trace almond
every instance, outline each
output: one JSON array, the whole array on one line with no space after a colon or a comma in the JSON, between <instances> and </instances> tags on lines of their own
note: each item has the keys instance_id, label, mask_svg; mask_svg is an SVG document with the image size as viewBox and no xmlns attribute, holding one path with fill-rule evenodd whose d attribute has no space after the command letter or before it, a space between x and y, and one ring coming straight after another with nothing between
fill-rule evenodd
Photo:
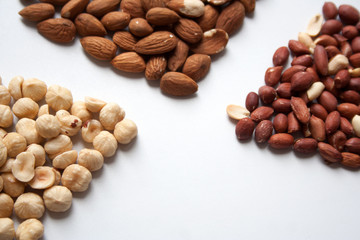
<instances>
[{"instance_id":1,"label":"almond","mask_svg":"<svg viewBox=\"0 0 360 240\"><path fill-rule=\"evenodd\" d=\"M311 138L303 138L296 140L293 147L294 151L300 153L306 154L310 154L316 152L318 143L317 142L315 139Z\"/></svg>"},{"instance_id":2,"label":"almond","mask_svg":"<svg viewBox=\"0 0 360 240\"><path fill-rule=\"evenodd\" d=\"M353 153L358 154L360 154L360 138L354 137L349 139L345 142L345 144L346 150Z\"/></svg>"},{"instance_id":3,"label":"almond","mask_svg":"<svg viewBox=\"0 0 360 240\"><path fill-rule=\"evenodd\" d=\"M341 131L336 131L336 132L328 137L328 141L330 145L331 145L339 151L342 152L344 149L345 144L347 139L346 135Z\"/></svg>"},{"instance_id":4,"label":"almond","mask_svg":"<svg viewBox=\"0 0 360 240\"><path fill-rule=\"evenodd\" d=\"M342 4L344 5L340 5L338 10L339 12L339 16L342 22L347 25L354 25L358 23L359 21L359 12L357 9L350 5Z\"/></svg>"},{"instance_id":5,"label":"almond","mask_svg":"<svg viewBox=\"0 0 360 240\"><path fill-rule=\"evenodd\" d=\"M60 43L65 43L70 42L74 39L76 34L76 30L75 26L71 20L60 18L56 18L54 19L48 19L41 22L37 24L37 28L40 34L52 41Z\"/></svg>"},{"instance_id":6,"label":"almond","mask_svg":"<svg viewBox=\"0 0 360 240\"><path fill-rule=\"evenodd\" d=\"M129 25L130 21L130 14L124 12L114 11L115 12L110 12L106 14L102 17L101 22L106 29L110 31L117 31L125 28Z\"/></svg>"},{"instance_id":7,"label":"almond","mask_svg":"<svg viewBox=\"0 0 360 240\"><path fill-rule=\"evenodd\" d=\"M145 75L146 79L149 80L159 80L165 73L167 62L164 56L152 56L146 64Z\"/></svg>"},{"instance_id":8,"label":"almond","mask_svg":"<svg viewBox=\"0 0 360 240\"><path fill-rule=\"evenodd\" d=\"M141 4L143 8L146 11L144 12L148 12L150 9L155 8L161 7L162 8L166 7L166 3L170 1L171 0L141 0Z\"/></svg>"},{"instance_id":9,"label":"almond","mask_svg":"<svg viewBox=\"0 0 360 240\"><path fill-rule=\"evenodd\" d=\"M338 14L338 10L336 6L333 2L325 2L322 8L323 16L324 14L325 19L334 19L336 18Z\"/></svg>"},{"instance_id":10,"label":"almond","mask_svg":"<svg viewBox=\"0 0 360 240\"><path fill-rule=\"evenodd\" d=\"M195 81L186 75L182 73L174 72L168 72L162 76L160 83L160 87L162 91L168 94L175 96L185 96L193 94L197 91L198 87L198 86Z\"/></svg>"},{"instance_id":11,"label":"almond","mask_svg":"<svg viewBox=\"0 0 360 240\"><path fill-rule=\"evenodd\" d=\"M127 31L118 31L113 35L113 39L114 43L118 45L121 49L129 51L134 51L135 44L137 43L137 39L130 33Z\"/></svg>"},{"instance_id":12,"label":"almond","mask_svg":"<svg viewBox=\"0 0 360 240\"><path fill-rule=\"evenodd\" d=\"M240 0L240 2L244 5L246 13L250 13L254 12L256 4L256 1L254 0Z\"/></svg>"},{"instance_id":13,"label":"almond","mask_svg":"<svg viewBox=\"0 0 360 240\"><path fill-rule=\"evenodd\" d=\"M320 154L326 161L334 163L342 161L342 154L335 148L329 144L321 142L319 142L318 145L319 152Z\"/></svg>"},{"instance_id":14,"label":"almond","mask_svg":"<svg viewBox=\"0 0 360 240\"><path fill-rule=\"evenodd\" d=\"M120 9L124 12L130 14L131 18L143 18L145 17L145 13L142 6L141 0L121 0Z\"/></svg>"},{"instance_id":15,"label":"almond","mask_svg":"<svg viewBox=\"0 0 360 240\"><path fill-rule=\"evenodd\" d=\"M240 2L238 1L234 1L223 9L220 14L217 20L216 24L216 28L225 30L229 35L233 34L236 30L238 30L243 23L245 15L245 9L244 5Z\"/></svg>"},{"instance_id":16,"label":"almond","mask_svg":"<svg viewBox=\"0 0 360 240\"><path fill-rule=\"evenodd\" d=\"M116 54L117 48L117 46L112 41L102 37L94 36L87 36L89 37L85 37L80 40L82 46L87 53L95 58L99 60L110 60L114 58Z\"/></svg>"},{"instance_id":17,"label":"almond","mask_svg":"<svg viewBox=\"0 0 360 240\"><path fill-rule=\"evenodd\" d=\"M272 135L273 131L273 125L271 121L269 120L263 120L256 126L255 131L255 141L258 143L263 143L267 142Z\"/></svg>"},{"instance_id":18,"label":"almond","mask_svg":"<svg viewBox=\"0 0 360 240\"><path fill-rule=\"evenodd\" d=\"M227 44L229 38L227 33L224 30L220 29L213 29L204 33L202 38L200 42L191 48L192 51L196 53L209 55L213 55L219 53L224 50Z\"/></svg>"},{"instance_id":19,"label":"almond","mask_svg":"<svg viewBox=\"0 0 360 240\"><path fill-rule=\"evenodd\" d=\"M138 37L143 37L147 36L153 32L154 31L150 24L144 19L142 18L132 18L129 24L129 31L134 35Z\"/></svg>"},{"instance_id":20,"label":"almond","mask_svg":"<svg viewBox=\"0 0 360 240\"><path fill-rule=\"evenodd\" d=\"M342 159L341 164L347 167L354 168L359 168L360 166L360 156L357 154L347 152L343 152L342 155Z\"/></svg>"},{"instance_id":21,"label":"almond","mask_svg":"<svg viewBox=\"0 0 360 240\"><path fill-rule=\"evenodd\" d=\"M206 4L204 10L204 14L196 20L198 24L204 32L212 29L215 28L215 27L219 14L218 10L209 4Z\"/></svg>"},{"instance_id":22,"label":"almond","mask_svg":"<svg viewBox=\"0 0 360 240\"><path fill-rule=\"evenodd\" d=\"M140 54L151 55L163 54L172 50L176 47L177 43L177 39L174 35L173 33L166 31L158 31L142 39L135 44L134 50Z\"/></svg>"},{"instance_id":23,"label":"almond","mask_svg":"<svg viewBox=\"0 0 360 240\"><path fill-rule=\"evenodd\" d=\"M255 127L255 123L249 118L243 118L239 120L236 126L235 132L238 139L241 140L247 140L251 138Z\"/></svg>"},{"instance_id":24,"label":"almond","mask_svg":"<svg viewBox=\"0 0 360 240\"><path fill-rule=\"evenodd\" d=\"M120 3L120 0L93 0L87 5L86 10L86 12L96 17L101 17L105 15L107 13L113 11L117 9Z\"/></svg>"},{"instance_id":25,"label":"almond","mask_svg":"<svg viewBox=\"0 0 360 240\"><path fill-rule=\"evenodd\" d=\"M283 66L274 66L276 67L271 67L266 70L265 75L265 81L266 85L270 86L274 87L273 86L277 85L280 81L281 75L283 68Z\"/></svg>"},{"instance_id":26,"label":"almond","mask_svg":"<svg viewBox=\"0 0 360 240\"><path fill-rule=\"evenodd\" d=\"M272 135L268 141L270 147L281 150L282 149L288 149L293 145L294 141L294 140L293 136L287 133L279 133Z\"/></svg>"},{"instance_id":27,"label":"almond","mask_svg":"<svg viewBox=\"0 0 360 240\"><path fill-rule=\"evenodd\" d=\"M184 64L182 72L191 78L195 81L198 81L204 77L208 72L210 68L211 60L210 56L202 54L193 54L187 58Z\"/></svg>"},{"instance_id":28,"label":"almond","mask_svg":"<svg viewBox=\"0 0 360 240\"><path fill-rule=\"evenodd\" d=\"M253 92L252 92L248 93L248 94L246 98L246 108L251 112L255 110L258 106L259 102L259 98L257 93Z\"/></svg>"},{"instance_id":29,"label":"almond","mask_svg":"<svg viewBox=\"0 0 360 240\"><path fill-rule=\"evenodd\" d=\"M86 13L82 13L77 16L75 20L75 24L77 31L79 35L84 37L87 36L105 36L107 32L106 30L100 21L95 17L90 14Z\"/></svg>"},{"instance_id":30,"label":"almond","mask_svg":"<svg viewBox=\"0 0 360 240\"><path fill-rule=\"evenodd\" d=\"M126 52L116 56L116 57L112 59L111 64L117 69L126 72L136 73L137 72L142 72L144 71L146 67L144 59L141 56L134 52Z\"/></svg>"},{"instance_id":31,"label":"almond","mask_svg":"<svg viewBox=\"0 0 360 240\"><path fill-rule=\"evenodd\" d=\"M192 18L193 17L199 17L203 15L204 13L204 4L202 1L198 0L172 0L167 3L167 7L184 16Z\"/></svg>"},{"instance_id":32,"label":"almond","mask_svg":"<svg viewBox=\"0 0 360 240\"><path fill-rule=\"evenodd\" d=\"M71 0L68 2L62 7L61 12L61 16L64 18L73 19L79 14L83 12L89 2L89 0Z\"/></svg>"},{"instance_id":33,"label":"almond","mask_svg":"<svg viewBox=\"0 0 360 240\"><path fill-rule=\"evenodd\" d=\"M37 4L32 4L22 9L19 13L23 18L29 21L37 22L45 20L54 16L55 12L55 9L53 5L48 3L35 3Z\"/></svg>"},{"instance_id":34,"label":"almond","mask_svg":"<svg viewBox=\"0 0 360 240\"><path fill-rule=\"evenodd\" d=\"M183 40L188 43L193 44L198 42L202 39L203 35L202 29L200 27L196 22L190 19L183 18L178 21L178 22L174 27L174 29L177 35Z\"/></svg>"},{"instance_id":35,"label":"almond","mask_svg":"<svg viewBox=\"0 0 360 240\"><path fill-rule=\"evenodd\" d=\"M283 46L283 47L278 48L275 52L273 56L273 62L274 66L283 66L287 61L289 57L289 51L287 47Z\"/></svg>"},{"instance_id":36,"label":"almond","mask_svg":"<svg viewBox=\"0 0 360 240\"><path fill-rule=\"evenodd\" d=\"M287 132L288 126L288 120L286 115L282 113L280 113L276 115L273 120L273 124L274 128L277 133L283 133Z\"/></svg>"},{"instance_id":37,"label":"almond","mask_svg":"<svg viewBox=\"0 0 360 240\"><path fill-rule=\"evenodd\" d=\"M309 122L310 118L310 113L304 100L298 97L291 97L291 107L296 117L301 123L305 124Z\"/></svg>"},{"instance_id":38,"label":"almond","mask_svg":"<svg viewBox=\"0 0 360 240\"><path fill-rule=\"evenodd\" d=\"M69 0L40 0L40 2L45 3L49 3L53 5L56 5L61 6L67 3Z\"/></svg>"},{"instance_id":39,"label":"almond","mask_svg":"<svg viewBox=\"0 0 360 240\"><path fill-rule=\"evenodd\" d=\"M159 26L164 26L168 25L173 24L179 21L180 17L176 12L167 8L163 7L154 7L156 8L151 8L146 14L146 20L151 24L153 24Z\"/></svg>"},{"instance_id":40,"label":"almond","mask_svg":"<svg viewBox=\"0 0 360 240\"><path fill-rule=\"evenodd\" d=\"M325 125L324 121L319 118L318 118L313 115L313 116L310 117L309 126L309 130L311 134L312 137L316 140L320 142L320 141L324 141L326 138Z\"/></svg>"},{"instance_id":41,"label":"almond","mask_svg":"<svg viewBox=\"0 0 360 240\"><path fill-rule=\"evenodd\" d=\"M232 0L207 0L208 3L215 6L220 6L225 4L231 1Z\"/></svg>"},{"instance_id":42,"label":"almond","mask_svg":"<svg viewBox=\"0 0 360 240\"><path fill-rule=\"evenodd\" d=\"M180 40L178 40L177 44L174 50L169 57L168 62L168 67L170 71L176 71L183 66L183 65L187 58L189 50L189 48L187 44Z\"/></svg>"},{"instance_id":43,"label":"almond","mask_svg":"<svg viewBox=\"0 0 360 240\"><path fill-rule=\"evenodd\" d=\"M270 119L270 118L274 112L274 110L270 107L262 106L252 111L251 115L250 115L252 120L255 122L260 122L264 120Z\"/></svg>"}]
</instances>

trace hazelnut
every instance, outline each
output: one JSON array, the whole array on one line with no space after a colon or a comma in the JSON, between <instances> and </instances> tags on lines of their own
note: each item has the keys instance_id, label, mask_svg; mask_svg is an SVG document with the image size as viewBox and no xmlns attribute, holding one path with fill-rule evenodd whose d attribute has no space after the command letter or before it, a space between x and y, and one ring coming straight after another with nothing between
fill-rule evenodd
<instances>
[{"instance_id":1,"label":"hazelnut","mask_svg":"<svg viewBox=\"0 0 360 240\"><path fill-rule=\"evenodd\" d=\"M94 138L103 130L103 126L101 124L98 120L92 119L93 120L89 120L84 123L81 130L82 137L85 142L92 143Z\"/></svg>"},{"instance_id":2,"label":"hazelnut","mask_svg":"<svg viewBox=\"0 0 360 240\"><path fill-rule=\"evenodd\" d=\"M92 114L91 113L86 107L85 102L81 101L76 101L78 102L74 102L71 108L71 114L81 119L82 122L84 122L91 119L92 118Z\"/></svg>"},{"instance_id":3,"label":"hazelnut","mask_svg":"<svg viewBox=\"0 0 360 240\"><path fill-rule=\"evenodd\" d=\"M10 158L6 160L4 164L0 167L0 173L11 173L12 171L12 165L15 160L14 158Z\"/></svg>"},{"instance_id":4,"label":"hazelnut","mask_svg":"<svg viewBox=\"0 0 360 240\"><path fill-rule=\"evenodd\" d=\"M40 106L38 113L38 117L39 117L46 114L50 114L50 112L48 104L43 104L45 105Z\"/></svg>"},{"instance_id":5,"label":"hazelnut","mask_svg":"<svg viewBox=\"0 0 360 240\"><path fill-rule=\"evenodd\" d=\"M28 182L34 177L35 171L34 172L35 164L35 158L33 154L29 152L23 152L19 154L18 154L14 162L13 161L12 172L14 177L18 180L22 182Z\"/></svg>"},{"instance_id":6,"label":"hazelnut","mask_svg":"<svg viewBox=\"0 0 360 240\"><path fill-rule=\"evenodd\" d=\"M44 148L46 153L50 155L54 155L54 157L59 154L64 152L67 151L71 150L73 145L71 140L70 137L69 137L65 135L60 135L56 137L47 141L44 145Z\"/></svg>"},{"instance_id":7,"label":"hazelnut","mask_svg":"<svg viewBox=\"0 0 360 240\"><path fill-rule=\"evenodd\" d=\"M54 172L52 167L44 166L40 166L35 169L35 173L33 179L28 183L32 189L45 189L50 187L54 185L55 181L55 172Z\"/></svg>"},{"instance_id":8,"label":"hazelnut","mask_svg":"<svg viewBox=\"0 0 360 240\"><path fill-rule=\"evenodd\" d=\"M60 133L60 124L58 120L55 116L49 114L46 114L42 115L36 119L36 129L40 135L41 136L45 138L53 138L59 135Z\"/></svg>"},{"instance_id":9,"label":"hazelnut","mask_svg":"<svg viewBox=\"0 0 360 240\"><path fill-rule=\"evenodd\" d=\"M33 154L35 158L35 167L44 165L46 161L46 154L44 149L41 145L37 144L31 144L27 147L26 152L29 152Z\"/></svg>"},{"instance_id":10,"label":"hazelnut","mask_svg":"<svg viewBox=\"0 0 360 240\"><path fill-rule=\"evenodd\" d=\"M20 195L16 200L14 206L14 211L17 216L22 219L36 218L40 218L43 216L45 209L43 199L38 195L34 193L30 192Z\"/></svg>"},{"instance_id":11,"label":"hazelnut","mask_svg":"<svg viewBox=\"0 0 360 240\"><path fill-rule=\"evenodd\" d=\"M106 104L107 103L103 101L95 98L89 97L85 97L85 102L86 108L90 111L95 113L100 112L100 111Z\"/></svg>"},{"instance_id":12,"label":"hazelnut","mask_svg":"<svg viewBox=\"0 0 360 240\"><path fill-rule=\"evenodd\" d=\"M11 172L6 172L8 173L2 173L1 178L2 176L3 182L3 191L12 197L17 197L24 193L25 185L25 183L19 181L15 178Z\"/></svg>"},{"instance_id":13,"label":"hazelnut","mask_svg":"<svg viewBox=\"0 0 360 240\"><path fill-rule=\"evenodd\" d=\"M3 130L5 129L0 128L0 139L2 139L7 133L7 131Z\"/></svg>"},{"instance_id":14,"label":"hazelnut","mask_svg":"<svg viewBox=\"0 0 360 240\"><path fill-rule=\"evenodd\" d=\"M69 115L71 114L65 110L60 110L56 112L56 116L60 124L60 129L62 134L64 134L68 136L72 136L76 135L79 131L82 125L82 123L81 119L73 115Z\"/></svg>"},{"instance_id":15,"label":"hazelnut","mask_svg":"<svg viewBox=\"0 0 360 240\"><path fill-rule=\"evenodd\" d=\"M6 128L9 127L13 124L13 115L11 110L9 106L0 104L0 127Z\"/></svg>"},{"instance_id":16,"label":"hazelnut","mask_svg":"<svg viewBox=\"0 0 360 240\"><path fill-rule=\"evenodd\" d=\"M36 240L40 239L43 235L44 231L44 227L42 223L39 220L31 218L26 220L19 225L16 231L16 239L19 240Z\"/></svg>"},{"instance_id":17,"label":"hazelnut","mask_svg":"<svg viewBox=\"0 0 360 240\"><path fill-rule=\"evenodd\" d=\"M27 145L26 139L21 135L20 134L15 132L10 132L12 133L8 133L3 139L3 142L7 149L7 153L9 157L16 157L17 155L25 150Z\"/></svg>"},{"instance_id":18,"label":"hazelnut","mask_svg":"<svg viewBox=\"0 0 360 240\"><path fill-rule=\"evenodd\" d=\"M9 217L11 216L13 211L14 203L13 199L8 194L4 193L0 193L0 218L4 218Z\"/></svg>"},{"instance_id":19,"label":"hazelnut","mask_svg":"<svg viewBox=\"0 0 360 240\"><path fill-rule=\"evenodd\" d=\"M24 78L21 76L17 76L13 78L9 81L8 89L11 95L14 99L14 100L18 100L18 99L22 98L22 85L24 81Z\"/></svg>"},{"instance_id":20,"label":"hazelnut","mask_svg":"<svg viewBox=\"0 0 360 240\"><path fill-rule=\"evenodd\" d=\"M66 110L70 109L71 106L73 102L73 98L71 93L67 88L59 86L60 85L53 85L49 87L47 92L45 96L45 100L48 105L53 109L56 111L61 110L61 109Z\"/></svg>"},{"instance_id":21,"label":"hazelnut","mask_svg":"<svg viewBox=\"0 0 360 240\"><path fill-rule=\"evenodd\" d=\"M2 192L3 186L3 180L1 176L0 177L0 192Z\"/></svg>"},{"instance_id":22,"label":"hazelnut","mask_svg":"<svg viewBox=\"0 0 360 240\"><path fill-rule=\"evenodd\" d=\"M43 197L46 208L50 211L55 212L64 212L68 210L71 206L72 202L72 194L70 190L66 187L62 186L54 186L45 190L43 194Z\"/></svg>"},{"instance_id":23,"label":"hazelnut","mask_svg":"<svg viewBox=\"0 0 360 240\"><path fill-rule=\"evenodd\" d=\"M76 164L73 164L67 167L66 167L62 175L61 181L63 185L69 189L74 192L82 192L87 190L92 178L91 172L86 168L80 165Z\"/></svg>"},{"instance_id":24,"label":"hazelnut","mask_svg":"<svg viewBox=\"0 0 360 240\"><path fill-rule=\"evenodd\" d=\"M10 105L11 100L11 96L8 90L5 86L0 85L0 104L6 105Z\"/></svg>"},{"instance_id":25,"label":"hazelnut","mask_svg":"<svg viewBox=\"0 0 360 240\"><path fill-rule=\"evenodd\" d=\"M30 79L25 80L22 85L22 91L23 97L27 97L32 99L33 101L37 102L43 99L47 91L47 85L42 81L38 79L34 78L30 78Z\"/></svg>"},{"instance_id":26,"label":"hazelnut","mask_svg":"<svg viewBox=\"0 0 360 240\"><path fill-rule=\"evenodd\" d=\"M13 240L15 236L14 222L9 218L0 218L0 239L5 240Z\"/></svg>"},{"instance_id":27,"label":"hazelnut","mask_svg":"<svg viewBox=\"0 0 360 240\"><path fill-rule=\"evenodd\" d=\"M106 130L114 130L116 124L125 118L125 113L123 109L116 103L107 103L101 110L99 114L99 119L101 123Z\"/></svg>"},{"instance_id":28,"label":"hazelnut","mask_svg":"<svg viewBox=\"0 0 360 240\"><path fill-rule=\"evenodd\" d=\"M79 153L78 160L78 164L82 166L87 168L90 171L94 171L98 170L102 168L104 162L104 158L102 154L99 151L91 149L82 149Z\"/></svg>"},{"instance_id":29,"label":"hazelnut","mask_svg":"<svg viewBox=\"0 0 360 240\"><path fill-rule=\"evenodd\" d=\"M117 141L122 144L127 144L131 142L137 135L137 127L135 123L132 120L128 119L124 119L116 124L115 127L114 131L114 135Z\"/></svg>"},{"instance_id":30,"label":"hazelnut","mask_svg":"<svg viewBox=\"0 0 360 240\"><path fill-rule=\"evenodd\" d=\"M35 120L28 118L22 118L15 124L16 132L25 137L27 144L39 143L43 141L43 139L39 134L37 131L35 126L36 124Z\"/></svg>"},{"instance_id":31,"label":"hazelnut","mask_svg":"<svg viewBox=\"0 0 360 240\"><path fill-rule=\"evenodd\" d=\"M75 150L69 150L71 151L67 151L60 154L55 157L52 162L53 166L54 167L60 169L64 169L68 166L72 164L76 163L76 162L78 155L77 151Z\"/></svg>"},{"instance_id":32,"label":"hazelnut","mask_svg":"<svg viewBox=\"0 0 360 240\"><path fill-rule=\"evenodd\" d=\"M94 148L100 152L104 157L110 157L114 155L116 151L118 146L117 141L114 136L114 135L107 131L102 131L94 138L93 143Z\"/></svg>"},{"instance_id":33,"label":"hazelnut","mask_svg":"<svg viewBox=\"0 0 360 240\"><path fill-rule=\"evenodd\" d=\"M39 110L39 106L38 105L35 101L30 98L19 98L14 104L12 108L12 110L16 117L20 118L19 119L27 117L26 118L34 119L37 115Z\"/></svg>"},{"instance_id":34,"label":"hazelnut","mask_svg":"<svg viewBox=\"0 0 360 240\"><path fill-rule=\"evenodd\" d=\"M0 142L0 167L4 165L7 159L7 149L5 145L1 139Z\"/></svg>"}]
</instances>

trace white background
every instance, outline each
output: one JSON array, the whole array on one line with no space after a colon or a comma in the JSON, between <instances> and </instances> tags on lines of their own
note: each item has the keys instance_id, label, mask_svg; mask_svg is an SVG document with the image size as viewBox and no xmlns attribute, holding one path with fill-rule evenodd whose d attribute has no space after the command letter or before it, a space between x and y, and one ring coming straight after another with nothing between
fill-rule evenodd
<instances>
[{"instance_id":1,"label":"white background","mask_svg":"<svg viewBox=\"0 0 360 240\"><path fill-rule=\"evenodd\" d=\"M264 72L272 63L272 54L279 47L287 44L288 40L297 38L298 31L304 31L310 18L321 11L323 1L315 0L294 1L282 0L258 0L254 16L247 16L241 30L232 36L225 51L216 57L206 78L199 82L199 92L192 97L179 99L162 94L157 83L149 83L140 75L125 74L113 70L109 64L94 60L85 54L77 38L73 44L63 45L50 42L37 33L35 25L22 20L17 13L31 0L1 0L0 5L0 74L5 85L16 75L39 78L49 84L58 84L71 89L75 100L82 100L86 95L118 103L124 108L128 117L138 123L139 135L134 143L119 149L115 157L107 160L102 170L93 174L93 180L88 191L81 194L74 194L73 205L70 211L64 214L46 213L42 220L45 226L45 239L51 240L70 239L178 240L257 239L348 239L359 239L360 199L360 173L339 168L332 168L324 164L318 155L302 158L291 152L276 153L265 147L260 147L253 141L241 143L235 137L235 123L227 117L225 109L228 104L243 104L248 91L256 91L264 82ZM360 8L359 0L345 1ZM334 1L339 5L343 1Z\"/></svg>"}]
</instances>

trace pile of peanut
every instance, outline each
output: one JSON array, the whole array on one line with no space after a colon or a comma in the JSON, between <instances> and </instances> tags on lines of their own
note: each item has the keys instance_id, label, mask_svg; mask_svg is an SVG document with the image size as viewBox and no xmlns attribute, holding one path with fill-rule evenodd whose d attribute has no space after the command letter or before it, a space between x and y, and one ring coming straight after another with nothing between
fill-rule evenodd
<instances>
[{"instance_id":1,"label":"pile of peanut","mask_svg":"<svg viewBox=\"0 0 360 240\"><path fill-rule=\"evenodd\" d=\"M67 89L57 85L48 86L41 80L34 78L24 80L20 75L10 80L8 87L2 86L0 77L0 234L0 240L11 240L15 237L19 240L35 240L43 237L44 227L39 220L43 215L46 209L53 212L65 212L72 206L72 192L82 192L87 190L92 179L92 172L101 169L104 163L104 158L114 156L119 144L128 144L137 136L137 127L133 121L126 119L124 110L116 103L109 103L90 97L85 97L84 101L73 102L72 93ZM83 141L93 145L93 149L85 148L79 151L73 149L72 137L81 134ZM10 217L14 214L23 221L15 232L14 223ZM16 131L11 131L12 126Z\"/></svg>"},{"instance_id":2,"label":"pile of peanut","mask_svg":"<svg viewBox=\"0 0 360 240\"><path fill-rule=\"evenodd\" d=\"M236 135L238 139L245 140L250 139L254 132L256 143L268 143L273 149L292 149L297 152L307 154L314 153L318 150L325 162L352 168L360 168L360 47L360 33L359 11L351 5L341 5L337 7L333 2L326 2L323 6L323 17L320 13L312 18L305 32L299 33L298 40L290 40L287 47L283 46L277 49L272 57L274 66L267 69L265 75L265 85L259 88L258 93L250 92L246 99L246 108L236 105L227 106L227 112L230 117L239 121L236 126ZM290 68L283 70L287 63L290 53L293 57ZM259 107L259 98L263 104Z\"/></svg>"},{"instance_id":3,"label":"pile of peanut","mask_svg":"<svg viewBox=\"0 0 360 240\"><path fill-rule=\"evenodd\" d=\"M255 8L255 0L210 0L206 1L196 0L66 0L40 0L41 3L30 4L18 13L25 19L38 23L37 28L40 34L53 41L61 43L73 42L78 32L83 49L91 56L102 61L111 61L112 66L121 71L134 73L143 72L148 81L160 80L160 88L164 93L175 96L185 96L193 94L198 90L198 81L206 76L210 68L211 56L224 50L227 44L229 36L237 31L243 24L245 13L252 13ZM61 18L52 18L56 12L54 6L61 6Z\"/></svg>"}]
</instances>

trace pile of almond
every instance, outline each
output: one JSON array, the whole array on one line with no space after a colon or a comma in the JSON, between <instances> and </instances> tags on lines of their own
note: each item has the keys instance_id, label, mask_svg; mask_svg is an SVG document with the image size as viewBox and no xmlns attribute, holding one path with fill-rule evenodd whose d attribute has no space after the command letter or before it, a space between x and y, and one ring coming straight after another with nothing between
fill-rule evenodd
<instances>
[{"instance_id":1,"label":"pile of almond","mask_svg":"<svg viewBox=\"0 0 360 240\"><path fill-rule=\"evenodd\" d=\"M246 108L232 104L227 107L227 112L230 117L239 121L236 126L236 135L238 139L243 140L250 139L254 132L256 143L268 143L273 149L292 149L297 152L308 154L318 151L327 163L333 163L352 168L360 168L360 47L360 33L359 11L351 5L341 5L337 7L333 2L326 2L323 6L323 17L320 13L312 18L305 32L299 33L298 40L290 40L287 47L283 46L277 49L273 56L273 67L268 68L265 73L265 85L259 88L258 93L250 92L246 99ZM284 69L291 53L292 57L291 67Z\"/></svg>"},{"instance_id":2,"label":"pile of almond","mask_svg":"<svg viewBox=\"0 0 360 240\"><path fill-rule=\"evenodd\" d=\"M26 20L38 22L37 27L40 34L54 42L65 43L73 41L78 32L83 48L87 53L98 60L109 61L116 69L126 72L144 72L147 80L160 80L160 88L164 93L176 96L184 96L194 94L198 89L197 82L208 73L211 62L211 56L224 50L228 41L228 36L236 32L243 23L245 14L255 11L255 0L209 0L205 1L197 0L121 0L40 0L41 3L35 3L24 8L18 13ZM61 18L52 18L55 13L55 6L61 6Z\"/></svg>"}]
</instances>

